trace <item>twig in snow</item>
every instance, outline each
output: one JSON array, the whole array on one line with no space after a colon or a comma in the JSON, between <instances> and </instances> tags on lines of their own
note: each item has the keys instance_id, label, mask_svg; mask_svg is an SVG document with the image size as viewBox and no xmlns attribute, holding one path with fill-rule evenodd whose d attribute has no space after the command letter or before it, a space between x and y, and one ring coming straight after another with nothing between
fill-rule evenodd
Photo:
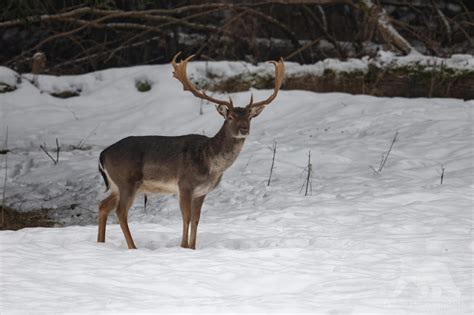
<instances>
[{"instance_id":1,"label":"twig in snow","mask_svg":"<svg viewBox=\"0 0 474 315\"><path fill-rule=\"evenodd\" d=\"M74 147L73 145L73 148L77 148L77 149L81 150L84 145L86 140L96 131L100 124L100 122L87 136L82 139L81 140L78 144L78 145Z\"/></svg>"},{"instance_id":2,"label":"twig in snow","mask_svg":"<svg viewBox=\"0 0 474 315\"><path fill-rule=\"evenodd\" d=\"M388 150L386 153L382 155L382 158L378 168L376 171L372 166L370 167L374 172L374 174L380 174L382 171L390 154L394 144L396 141L399 133L397 132L396 132L394 137Z\"/></svg>"},{"instance_id":3,"label":"twig in snow","mask_svg":"<svg viewBox=\"0 0 474 315\"><path fill-rule=\"evenodd\" d=\"M385 158L385 153L383 153L381 157L381 158L378 169L380 169L382 166L383 162ZM372 170L374 175L379 175L379 171L374 168L373 166L369 166Z\"/></svg>"},{"instance_id":4,"label":"twig in snow","mask_svg":"<svg viewBox=\"0 0 474 315\"><path fill-rule=\"evenodd\" d=\"M79 119L73 110L71 109L70 108L67 104L66 106L65 106L68 111L70 111L73 116L75 120L79 120Z\"/></svg>"},{"instance_id":5,"label":"twig in snow","mask_svg":"<svg viewBox=\"0 0 474 315\"><path fill-rule=\"evenodd\" d=\"M381 157L381 159L377 173L379 173L382 167L385 157L385 153L383 153Z\"/></svg>"},{"instance_id":6,"label":"twig in snow","mask_svg":"<svg viewBox=\"0 0 474 315\"><path fill-rule=\"evenodd\" d=\"M54 164L57 164L57 162L49 153L45 147L47 145L43 144L45 145L40 145L40 147L47 156L52 160Z\"/></svg>"},{"instance_id":7,"label":"twig in snow","mask_svg":"<svg viewBox=\"0 0 474 315\"><path fill-rule=\"evenodd\" d=\"M57 145L56 152L56 159L51 156L47 150L46 145L47 144L41 145L40 146L40 147L47 156L52 160L55 165L58 164L59 160L60 144L59 146L58 138L56 138L56 147Z\"/></svg>"},{"instance_id":8,"label":"twig in snow","mask_svg":"<svg viewBox=\"0 0 474 315\"><path fill-rule=\"evenodd\" d=\"M379 173L381 173L383 169L390 154L394 144L396 141L398 136L398 132L396 132L393 139L391 144L378 170Z\"/></svg>"},{"instance_id":9,"label":"twig in snow","mask_svg":"<svg viewBox=\"0 0 474 315\"><path fill-rule=\"evenodd\" d=\"M272 147L273 153L272 162L270 172L268 181L267 186L270 186L271 179L274 166L275 157L276 153L277 143L278 142L274 141L273 148Z\"/></svg>"},{"instance_id":10,"label":"twig in snow","mask_svg":"<svg viewBox=\"0 0 474 315\"><path fill-rule=\"evenodd\" d=\"M144 212L146 213L148 199L147 194L144 194Z\"/></svg>"},{"instance_id":11,"label":"twig in snow","mask_svg":"<svg viewBox=\"0 0 474 315\"><path fill-rule=\"evenodd\" d=\"M56 165L59 161L59 157L60 147L59 142L57 137L56 139L56 147L57 145L56 154Z\"/></svg>"},{"instance_id":12,"label":"twig in snow","mask_svg":"<svg viewBox=\"0 0 474 315\"><path fill-rule=\"evenodd\" d=\"M302 186L300 190L300 194L304 187L305 189L305 196L309 195L308 194L308 190L311 194L312 192L312 178L313 172L311 160L311 152L309 149L308 158L308 163L306 168L307 174L306 172L306 177L305 181Z\"/></svg>"},{"instance_id":13,"label":"twig in snow","mask_svg":"<svg viewBox=\"0 0 474 315\"><path fill-rule=\"evenodd\" d=\"M442 186L444 178L445 168L442 164L441 166L441 170L440 183Z\"/></svg>"},{"instance_id":14,"label":"twig in snow","mask_svg":"<svg viewBox=\"0 0 474 315\"><path fill-rule=\"evenodd\" d=\"M3 228L4 224L4 220L5 204L5 195L7 180L8 168L8 164L7 153L10 151L6 148L8 148L8 127L7 125L6 131L6 135L4 147L5 155L5 173L3 189L2 196L2 204L1 221L1 225Z\"/></svg>"}]
</instances>

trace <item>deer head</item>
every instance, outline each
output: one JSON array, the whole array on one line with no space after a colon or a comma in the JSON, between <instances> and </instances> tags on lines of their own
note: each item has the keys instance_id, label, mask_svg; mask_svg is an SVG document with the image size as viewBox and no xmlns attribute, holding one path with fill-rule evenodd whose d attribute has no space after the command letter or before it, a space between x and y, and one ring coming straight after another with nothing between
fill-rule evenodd
<instances>
[{"instance_id":1,"label":"deer head","mask_svg":"<svg viewBox=\"0 0 474 315\"><path fill-rule=\"evenodd\" d=\"M177 64L176 59L180 54L182 52L178 52L173 58L171 63L174 69L173 74L182 84L185 91L189 91L196 97L215 104L218 113L224 117L225 121L225 125L227 132L235 138L245 138L249 133L251 119L259 115L268 104L269 104L275 99L282 84L284 76L284 65L282 57L279 61L269 61L275 65L275 84L273 93L265 100L258 102L253 102L253 95L251 96L249 104L244 107L234 107L230 96L228 101L224 100L219 100L208 95L203 91L199 90L188 80L186 67L188 62L195 56L192 55Z\"/></svg>"}]
</instances>

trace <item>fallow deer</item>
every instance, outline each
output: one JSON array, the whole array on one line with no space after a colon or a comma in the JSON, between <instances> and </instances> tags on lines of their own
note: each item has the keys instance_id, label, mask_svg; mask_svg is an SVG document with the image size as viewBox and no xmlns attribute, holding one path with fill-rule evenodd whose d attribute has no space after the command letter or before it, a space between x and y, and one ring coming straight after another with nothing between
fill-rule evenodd
<instances>
[{"instance_id":1,"label":"fallow deer","mask_svg":"<svg viewBox=\"0 0 474 315\"><path fill-rule=\"evenodd\" d=\"M136 249L127 223L128 211L138 192L178 194L183 223L181 247L196 249L196 235L202 206L206 195L218 186L225 170L231 166L238 156L249 133L251 119L259 115L266 106L275 99L281 86L284 75L284 60L270 61L275 66L275 81L273 93L265 100L255 103L252 96L249 104L244 107L234 107L231 97L228 101L213 98L194 86L187 77L186 68L191 56L177 64L176 59L180 53L177 53L172 60L173 74L182 84L184 91L189 91L196 97L215 104L218 113L224 117L224 123L216 135L210 138L202 135L193 134L180 136L133 136L125 138L108 147L100 153L99 168L108 190L111 189L111 194L100 202L98 224L98 242L104 242L108 214L115 208L118 219L129 249ZM190 224L191 228L190 241L188 237Z\"/></svg>"}]
</instances>

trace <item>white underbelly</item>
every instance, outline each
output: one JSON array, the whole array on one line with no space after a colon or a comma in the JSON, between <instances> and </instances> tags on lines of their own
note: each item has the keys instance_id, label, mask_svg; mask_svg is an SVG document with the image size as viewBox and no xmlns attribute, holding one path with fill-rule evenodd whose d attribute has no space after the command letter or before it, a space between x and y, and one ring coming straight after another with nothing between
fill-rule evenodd
<instances>
[{"instance_id":1,"label":"white underbelly","mask_svg":"<svg viewBox=\"0 0 474 315\"><path fill-rule=\"evenodd\" d=\"M193 193L193 197L197 197L202 196L207 194L214 189L214 185L208 184L202 184L195 188L194 192Z\"/></svg>"},{"instance_id":2,"label":"white underbelly","mask_svg":"<svg viewBox=\"0 0 474 315\"><path fill-rule=\"evenodd\" d=\"M219 177L215 177L208 181L208 182L200 184L195 188L193 193L193 197L197 197L205 195L214 190L218 184L220 180L220 175Z\"/></svg>"},{"instance_id":3,"label":"white underbelly","mask_svg":"<svg viewBox=\"0 0 474 315\"><path fill-rule=\"evenodd\" d=\"M149 181L144 181L140 187L140 191L144 192L155 193L173 194L177 194L178 192L178 187L177 182L173 181L166 182L160 181L155 181L147 180Z\"/></svg>"}]
</instances>

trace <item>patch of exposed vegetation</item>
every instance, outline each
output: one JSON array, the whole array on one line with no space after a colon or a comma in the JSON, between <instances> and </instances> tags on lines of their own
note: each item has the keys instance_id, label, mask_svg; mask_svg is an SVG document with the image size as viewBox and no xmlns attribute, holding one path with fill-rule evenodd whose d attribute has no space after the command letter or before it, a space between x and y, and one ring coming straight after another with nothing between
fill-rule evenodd
<instances>
[{"instance_id":1,"label":"patch of exposed vegetation","mask_svg":"<svg viewBox=\"0 0 474 315\"><path fill-rule=\"evenodd\" d=\"M78 89L74 90L67 90L59 92L53 92L49 94L53 96L55 97L64 99L74 97L80 96L80 94L82 90L81 89Z\"/></svg>"},{"instance_id":2,"label":"patch of exposed vegetation","mask_svg":"<svg viewBox=\"0 0 474 315\"><path fill-rule=\"evenodd\" d=\"M71 145L67 146L65 151L72 151L74 150L87 151L92 149L92 145L81 144L79 145Z\"/></svg>"},{"instance_id":3,"label":"patch of exposed vegetation","mask_svg":"<svg viewBox=\"0 0 474 315\"><path fill-rule=\"evenodd\" d=\"M0 227L1 230L18 230L23 228L32 227L52 227L57 225L54 221L50 219L49 214L51 210L49 209L39 209L39 210L23 212L24 211L18 211L8 207L4 208L0 207L0 211L1 221L3 223Z\"/></svg>"},{"instance_id":4,"label":"patch of exposed vegetation","mask_svg":"<svg viewBox=\"0 0 474 315\"><path fill-rule=\"evenodd\" d=\"M146 92L151 90L152 86L152 84L146 80L137 80L135 83L135 87L136 87L138 91L142 92Z\"/></svg>"},{"instance_id":5,"label":"patch of exposed vegetation","mask_svg":"<svg viewBox=\"0 0 474 315\"><path fill-rule=\"evenodd\" d=\"M221 92L240 92L249 90L250 88L263 89L267 89L272 88L274 84L274 80L273 75L264 75L257 73L251 73L249 74L243 74L234 76L227 78L221 78L215 79L215 76L209 75L204 81L198 82L194 82L198 87L203 89Z\"/></svg>"},{"instance_id":6,"label":"patch of exposed vegetation","mask_svg":"<svg viewBox=\"0 0 474 315\"><path fill-rule=\"evenodd\" d=\"M4 93L11 92L17 89L17 87L16 86L12 86L4 83L0 83L0 93Z\"/></svg>"},{"instance_id":7,"label":"patch of exposed vegetation","mask_svg":"<svg viewBox=\"0 0 474 315\"><path fill-rule=\"evenodd\" d=\"M359 70L349 71L338 71L329 68L324 70L323 75L308 73L286 76L282 89L293 89L308 90L318 92L343 92L355 94L367 94L376 96L403 97L449 97L467 99L474 99L474 71L466 70L459 70L441 66L436 67L424 65L389 65L385 67L370 62L366 71ZM246 91L251 88L262 89L271 89L273 85L273 76L252 73L218 80L207 80L199 85L209 90L228 93Z\"/></svg>"}]
</instances>

